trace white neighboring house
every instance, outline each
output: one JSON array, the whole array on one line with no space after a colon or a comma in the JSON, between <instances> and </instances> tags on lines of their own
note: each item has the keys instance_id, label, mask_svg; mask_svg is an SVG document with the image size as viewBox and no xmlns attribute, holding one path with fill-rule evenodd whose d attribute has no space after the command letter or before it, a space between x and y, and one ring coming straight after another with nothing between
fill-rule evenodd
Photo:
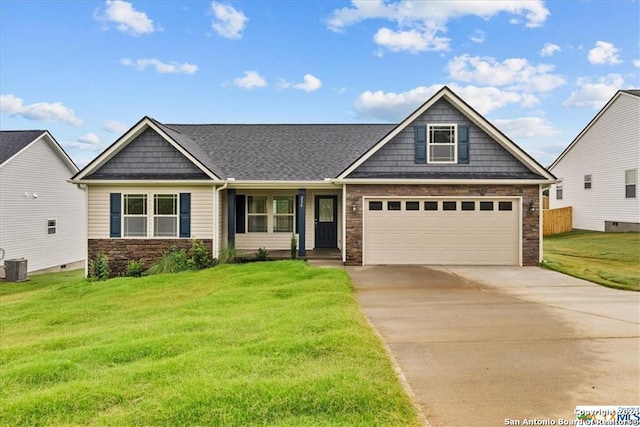
<instances>
[{"instance_id":1,"label":"white neighboring house","mask_svg":"<svg viewBox=\"0 0 640 427\"><path fill-rule=\"evenodd\" d=\"M597 231L640 231L640 193L638 189L638 183L640 164L640 90L619 90L552 164L548 169L563 182L551 185L549 194L550 208L573 206L573 228Z\"/></svg>"},{"instance_id":2,"label":"white neighboring house","mask_svg":"<svg viewBox=\"0 0 640 427\"><path fill-rule=\"evenodd\" d=\"M86 250L85 220L85 191L66 181L79 170L74 163L48 131L44 130L24 131L0 131L0 247L5 251L4 258L0 262L0 272L4 278L4 260L22 258L27 259L28 272L51 271L84 267Z\"/></svg>"}]
</instances>

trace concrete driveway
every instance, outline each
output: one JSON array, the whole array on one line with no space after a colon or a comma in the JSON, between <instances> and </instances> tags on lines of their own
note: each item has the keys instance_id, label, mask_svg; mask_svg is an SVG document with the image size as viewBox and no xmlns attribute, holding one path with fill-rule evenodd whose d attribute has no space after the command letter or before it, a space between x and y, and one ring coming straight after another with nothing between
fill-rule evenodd
<instances>
[{"instance_id":1,"label":"concrete driveway","mask_svg":"<svg viewBox=\"0 0 640 427\"><path fill-rule=\"evenodd\" d=\"M347 267L363 310L383 338L426 418L433 426L486 426L527 425L524 420L551 420L558 426L562 420L575 420L574 410L577 405L640 405L640 294L610 289L537 267Z\"/></svg>"}]
</instances>

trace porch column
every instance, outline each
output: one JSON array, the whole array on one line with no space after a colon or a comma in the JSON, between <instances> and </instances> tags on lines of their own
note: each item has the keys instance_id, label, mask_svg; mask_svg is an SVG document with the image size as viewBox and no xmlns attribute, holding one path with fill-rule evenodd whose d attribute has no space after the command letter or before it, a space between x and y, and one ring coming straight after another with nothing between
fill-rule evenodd
<instances>
[{"instance_id":1,"label":"porch column","mask_svg":"<svg viewBox=\"0 0 640 427\"><path fill-rule=\"evenodd\" d=\"M227 237L228 245L233 245L235 248L235 229L236 207L235 205L236 201L236 189L227 188L227 200L228 210L227 215L228 229L228 233Z\"/></svg>"},{"instance_id":2,"label":"porch column","mask_svg":"<svg viewBox=\"0 0 640 427\"><path fill-rule=\"evenodd\" d=\"M298 189L298 201L296 221L297 225L298 237L298 257L306 257L306 249L305 245L306 235L305 225L306 221L306 189Z\"/></svg>"}]
</instances>

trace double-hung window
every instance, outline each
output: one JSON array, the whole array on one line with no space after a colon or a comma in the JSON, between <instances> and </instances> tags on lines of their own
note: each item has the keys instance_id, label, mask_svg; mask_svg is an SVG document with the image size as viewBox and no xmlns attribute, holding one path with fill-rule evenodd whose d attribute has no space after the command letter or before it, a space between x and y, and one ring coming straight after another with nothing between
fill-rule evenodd
<instances>
[{"instance_id":1,"label":"double-hung window","mask_svg":"<svg viewBox=\"0 0 640 427\"><path fill-rule=\"evenodd\" d=\"M248 232L267 232L268 230L267 196L247 196L247 206L248 228Z\"/></svg>"},{"instance_id":2,"label":"double-hung window","mask_svg":"<svg viewBox=\"0 0 640 427\"><path fill-rule=\"evenodd\" d=\"M625 198L636 198L636 191L637 173L637 169L630 170L625 170Z\"/></svg>"},{"instance_id":3,"label":"double-hung window","mask_svg":"<svg viewBox=\"0 0 640 427\"><path fill-rule=\"evenodd\" d=\"M561 184L556 184L556 200L562 200L563 198L563 185Z\"/></svg>"},{"instance_id":4,"label":"double-hung window","mask_svg":"<svg viewBox=\"0 0 640 427\"><path fill-rule=\"evenodd\" d=\"M47 235L53 235L57 234L57 219L47 219Z\"/></svg>"},{"instance_id":5,"label":"double-hung window","mask_svg":"<svg viewBox=\"0 0 640 427\"><path fill-rule=\"evenodd\" d=\"M592 187L592 175L590 174L586 175L584 175L584 189L591 189Z\"/></svg>"},{"instance_id":6,"label":"double-hung window","mask_svg":"<svg viewBox=\"0 0 640 427\"><path fill-rule=\"evenodd\" d=\"M429 124L427 127L427 163L433 163L452 164L458 162L457 153L457 124Z\"/></svg>"},{"instance_id":7,"label":"double-hung window","mask_svg":"<svg viewBox=\"0 0 640 427\"><path fill-rule=\"evenodd\" d=\"M294 224L294 211L295 197L291 196L275 196L273 199L273 232L286 232L290 233L293 232Z\"/></svg>"},{"instance_id":8,"label":"double-hung window","mask_svg":"<svg viewBox=\"0 0 640 427\"><path fill-rule=\"evenodd\" d=\"M124 233L124 237L147 237L147 194L125 194L123 200L123 211Z\"/></svg>"},{"instance_id":9,"label":"double-hung window","mask_svg":"<svg viewBox=\"0 0 640 427\"><path fill-rule=\"evenodd\" d=\"M178 229L178 203L177 194L154 194L154 237L177 237Z\"/></svg>"}]
</instances>

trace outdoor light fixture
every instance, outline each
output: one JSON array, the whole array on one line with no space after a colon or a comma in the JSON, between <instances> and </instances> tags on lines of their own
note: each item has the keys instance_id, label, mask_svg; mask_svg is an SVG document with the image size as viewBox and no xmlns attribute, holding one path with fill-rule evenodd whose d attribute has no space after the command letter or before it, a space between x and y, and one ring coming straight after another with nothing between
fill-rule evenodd
<instances>
[{"instance_id":1,"label":"outdoor light fixture","mask_svg":"<svg viewBox=\"0 0 640 427\"><path fill-rule=\"evenodd\" d=\"M535 203L531 202L529 204L529 211L531 212L535 212L535 209L534 204Z\"/></svg>"},{"instance_id":2,"label":"outdoor light fixture","mask_svg":"<svg viewBox=\"0 0 640 427\"><path fill-rule=\"evenodd\" d=\"M357 209L357 204L355 201L352 205L352 211L354 211L354 213Z\"/></svg>"}]
</instances>

